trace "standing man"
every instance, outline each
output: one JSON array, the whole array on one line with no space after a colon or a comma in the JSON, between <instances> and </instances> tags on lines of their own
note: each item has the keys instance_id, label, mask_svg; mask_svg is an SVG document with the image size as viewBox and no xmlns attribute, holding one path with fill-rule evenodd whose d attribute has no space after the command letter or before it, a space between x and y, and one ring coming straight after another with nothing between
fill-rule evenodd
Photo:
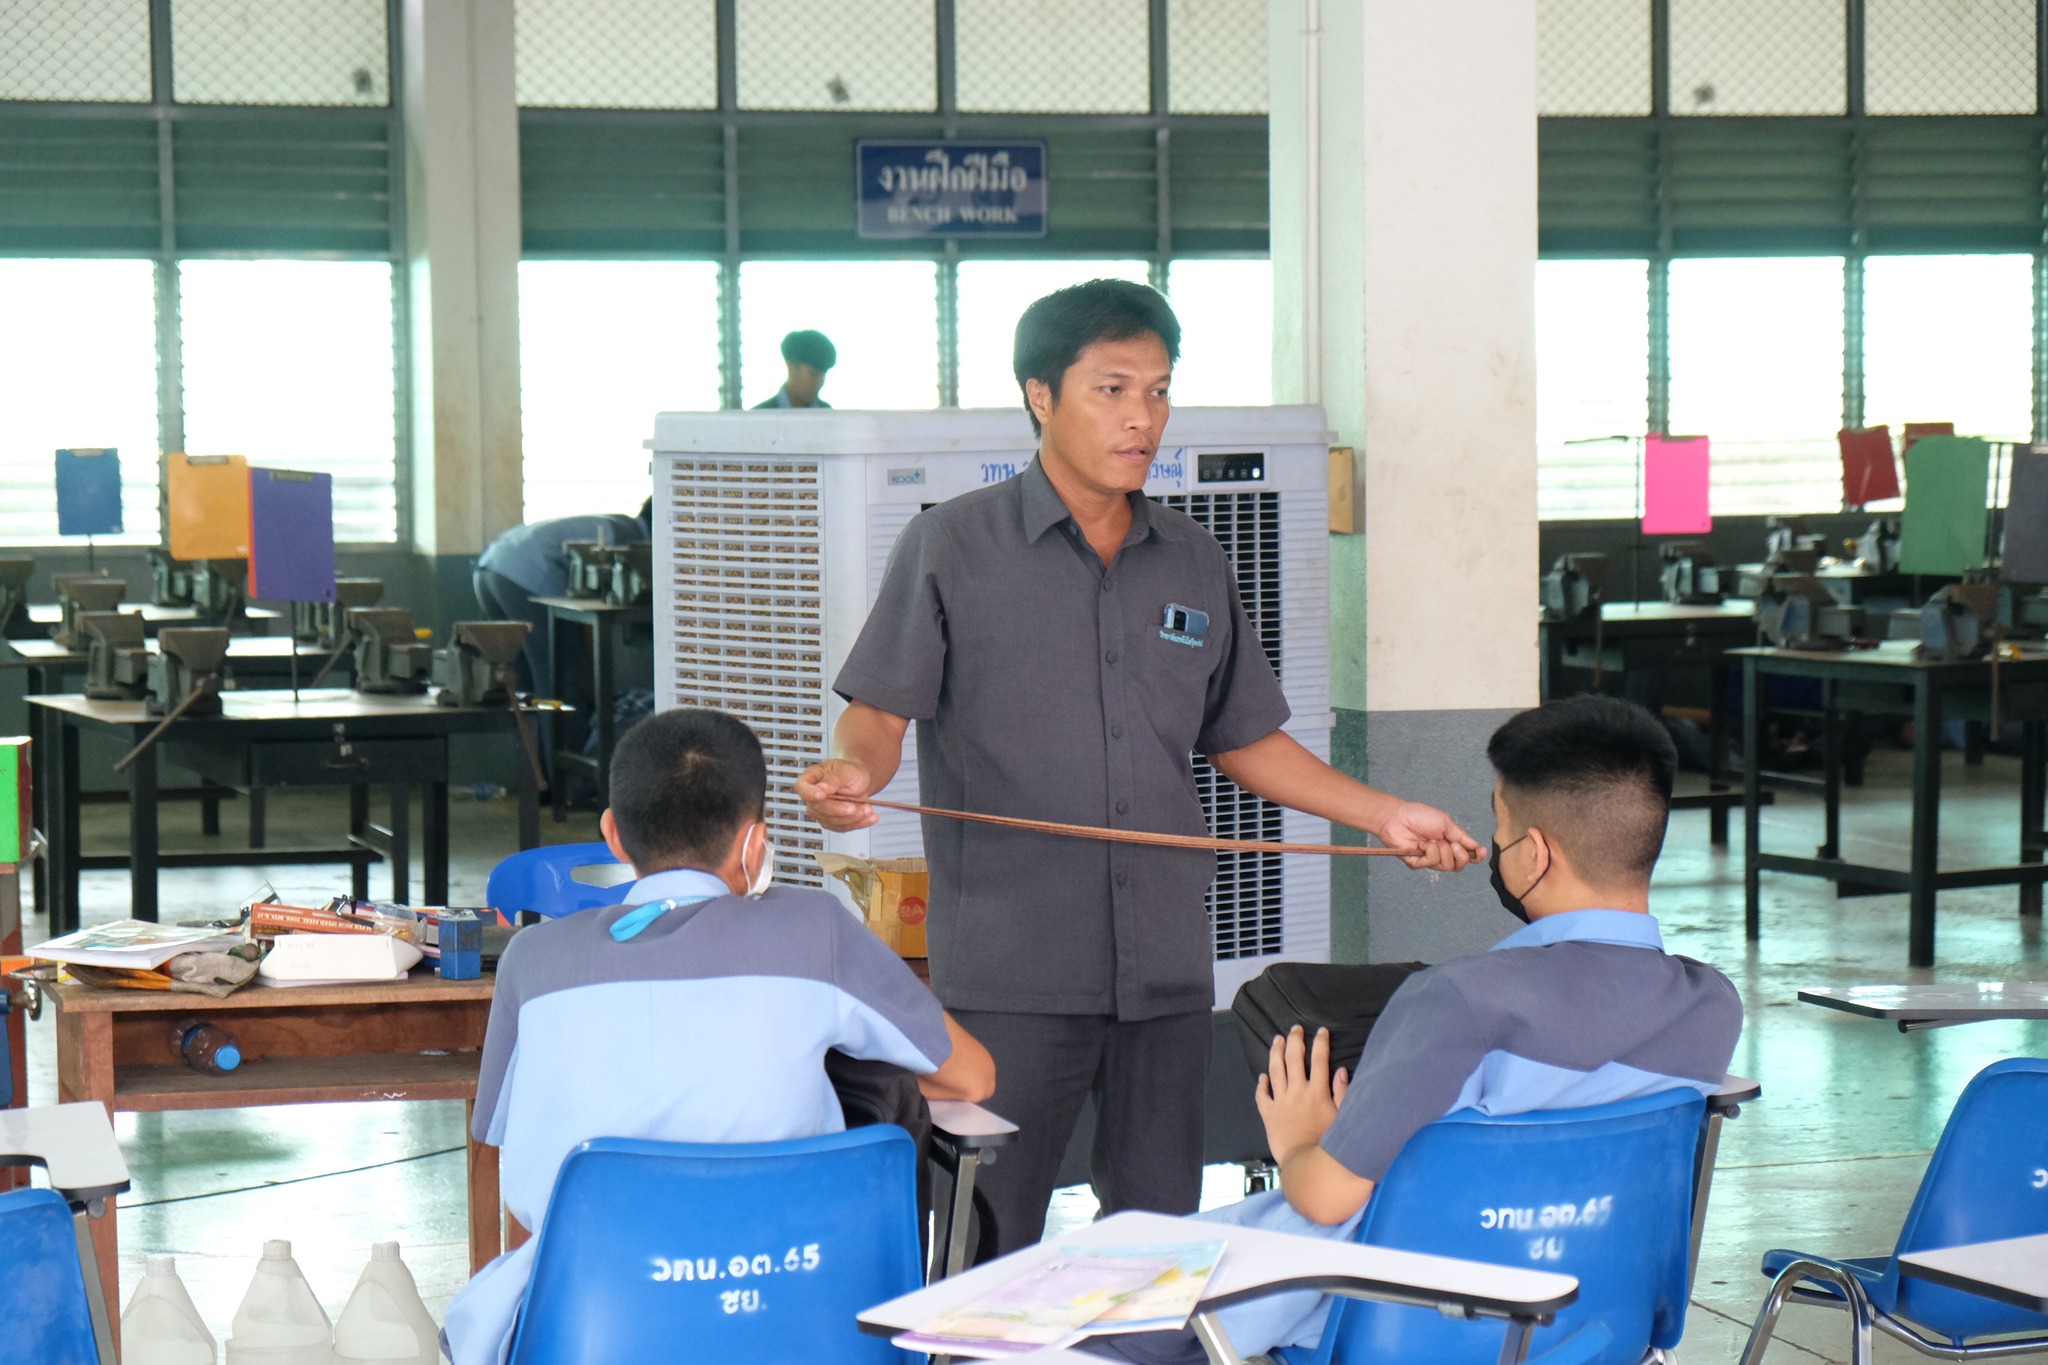
<instances>
[{"instance_id":1,"label":"standing man","mask_svg":"<svg viewBox=\"0 0 2048 1365\"><path fill-rule=\"evenodd\" d=\"M879 818L867 800L896 774L909 721L918 721L918 773L926 805L1177 835L1207 833L1189 762L1197 750L1236 783L1268 799L1375 834L1418 867L1458 870L1482 851L1444 812L1374 790L1332 769L1280 730L1290 711L1240 601L1226 552L1197 522L1142 495L1169 413L1168 387L1181 330L1165 299L1145 285L1098 279L1039 299L1018 322L1013 364L1041 449L1023 475L943 503L912 520L897 543L873 611L834 686L849 704L834 730L832 757L804 772L796 791L826 829L852 831ZM1088 842L927 817L923 834L931 871L930 966L937 995L997 1061L995 1108L1022 1125L1019 1141L984 1177L1004 1252L1038 1241L1057 1171L1085 1096L1098 1102L1092 1178L1105 1214L1133 1208L1185 1214L1198 1207L1213 988L1211 935L1203 905L1214 855L1184 849Z\"/></svg>"},{"instance_id":2,"label":"standing man","mask_svg":"<svg viewBox=\"0 0 2048 1365\"><path fill-rule=\"evenodd\" d=\"M829 408L819 395L828 373L836 363L836 349L828 337L816 330L799 330L788 333L781 342L781 354L787 366L785 383L773 397L756 405L756 409Z\"/></svg>"}]
</instances>

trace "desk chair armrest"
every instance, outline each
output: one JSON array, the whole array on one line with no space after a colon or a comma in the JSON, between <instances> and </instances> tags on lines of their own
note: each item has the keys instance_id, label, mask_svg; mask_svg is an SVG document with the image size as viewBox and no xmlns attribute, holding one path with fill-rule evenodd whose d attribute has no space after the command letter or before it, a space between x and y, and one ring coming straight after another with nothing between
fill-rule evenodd
<instances>
[{"instance_id":1,"label":"desk chair armrest","mask_svg":"<svg viewBox=\"0 0 2048 1365\"><path fill-rule=\"evenodd\" d=\"M933 1125L932 1156L944 1174L934 1196L934 1235L928 1277L931 1281L949 1277L966 1268L969 1250L967 1240L978 1166L995 1160L998 1150L1014 1141L1019 1126L972 1102L939 1100L928 1103Z\"/></svg>"},{"instance_id":2,"label":"desk chair armrest","mask_svg":"<svg viewBox=\"0 0 2048 1365\"><path fill-rule=\"evenodd\" d=\"M0 1164L32 1164L45 1168L51 1188L76 1209L83 1209L130 1189L129 1175L104 1105L90 1101L42 1107L0 1110Z\"/></svg>"},{"instance_id":3,"label":"desk chair armrest","mask_svg":"<svg viewBox=\"0 0 2048 1365\"><path fill-rule=\"evenodd\" d=\"M1762 1088L1760 1082L1732 1074L1724 1075L1720 1088L1706 1097L1707 1111L1720 1117L1733 1118L1738 1115L1740 1105L1760 1098Z\"/></svg>"},{"instance_id":4,"label":"desk chair armrest","mask_svg":"<svg viewBox=\"0 0 2048 1365\"><path fill-rule=\"evenodd\" d=\"M936 1100L929 1103L936 1141L951 1157L963 1152L974 1152L987 1159L986 1154L1011 1143L1019 1130L1018 1125L976 1104L964 1101Z\"/></svg>"},{"instance_id":5,"label":"desk chair armrest","mask_svg":"<svg viewBox=\"0 0 2048 1365\"><path fill-rule=\"evenodd\" d=\"M1773 1249L1764 1254L1760 1267L1762 1274L1775 1278L1796 1263L1821 1268L1817 1273L1794 1275L1793 1282L1802 1299L1825 1299L1840 1303L1844 1298L1833 1275L1852 1277L1868 1290L1877 1287L1884 1279L1888 1258L1832 1258L1786 1249Z\"/></svg>"}]
</instances>

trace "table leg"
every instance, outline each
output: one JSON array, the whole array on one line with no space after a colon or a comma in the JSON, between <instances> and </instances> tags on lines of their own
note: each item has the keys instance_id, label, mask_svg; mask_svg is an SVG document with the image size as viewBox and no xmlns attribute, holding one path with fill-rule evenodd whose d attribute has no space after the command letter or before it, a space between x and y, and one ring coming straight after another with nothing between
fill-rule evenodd
<instances>
[{"instance_id":1,"label":"table leg","mask_svg":"<svg viewBox=\"0 0 2048 1365\"><path fill-rule=\"evenodd\" d=\"M267 802L266 791L261 785L252 785L249 792L248 831L250 849L263 849L267 844Z\"/></svg>"},{"instance_id":2,"label":"table leg","mask_svg":"<svg viewBox=\"0 0 2048 1365\"><path fill-rule=\"evenodd\" d=\"M51 799L51 815L58 832L52 834L52 857L57 861L52 883L52 913L50 927L52 934L68 933L80 927L80 878L82 854L79 731L66 717L55 718L59 754L56 769L60 782Z\"/></svg>"},{"instance_id":3,"label":"table leg","mask_svg":"<svg viewBox=\"0 0 2048 1365\"><path fill-rule=\"evenodd\" d=\"M159 918L158 858L159 846L157 749L151 745L129 767L131 904L133 918L154 922ZM147 731L138 726L131 734L138 742Z\"/></svg>"},{"instance_id":4,"label":"table leg","mask_svg":"<svg viewBox=\"0 0 2048 1365\"><path fill-rule=\"evenodd\" d=\"M1743 740L1745 936L1748 941L1755 942L1760 938L1760 871L1758 864L1760 830L1762 701L1763 683L1755 658L1745 658L1743 664Z\"/></svg>"},{"instance_id":5,"label":"table leg","mask_svg":"<svg viewBox=\"0 0 2048 1365\"><path fill-rule=\"evenodd\" d=\"M1916 670L1913 705L1914 741L1909 886L1909 966L1928 967L1934 964L1936 877L1938 850L1938 807L1940 784L1942 707L1939 684L1923 670Z\"/></svg>"},{"instance_id":6,"label":"table leg","mask_svg":"<svg viewBox=\"0 0 2048 1365\"><path fill-rule=\"evenodd\" d=\"M449 903L449 881L448 784L444 776L422 786L422 833L424 864L422 905L445 906ZM526 780L531 784L530 765L522 762L520 766L527 775Z\"/></svg>"},{"instance_id":7,"label":"table leg","mask_svg":"<svg viewBox=\"0 0 2048 1365\"><path fill-rule=\"evenodd\" d=\"M202 835L216 838L220 832L220 787L210 779L201 778L201 813Z\"/></svg>"},{"instance_id":8,"label":"table leg","mask_svg":"<svg viewBox=\"0 0 2048 1365\"><path fill-rule=\"evenodd\" d=\"M42 708L30 705L29 712L32 828L48 838L51 827L49 799L49 770L55 766L55 749L51 743L49 718ZM32 876L35 911L48 915L50 907L49 867L50 857L47 847L44 856L34 860ZM25 696L45 695L47 685L42 668L32 667L25 671Z\"/></svg>"},{"instance_id":9,"label":"table leg","mask_svg":"<svg viewBox=\"0 0 2048 1365\"><path fill-rule=\"evenodd\" d=\"M1728 760L1730 747L1726 696L1730 682L1730 671L1725 664L1717 663L1709 668L1710 689L1709 700L1709 792L1724 791L1730 774ZM1722 803L1709 807L1710 846L1723 849L1729 841L1729 808Z\"/></svg>"},{"instance_id":10,"label":"table leg","mask_svg":"<svg viewBox=\"0 0 2048 1365\"><path fill-rule=\"evenodd\" d=\"M1837 686L1833 679L1823 679L1821 683L1823 719L1823 749L1824 839L1816 854L1821 858L1836 859L1840 858L1840 823L1843 764L1842 752L1844 725L1837 703Z\"/></svg>"},{"instance_id":11,"label":"table leg","mask_svg":"<svg viewBox=\"0 0 2048 1365\"><path fill-rule=\"evenodd\" d=\"M2023 863L2041 863L2044 851L2044 796L2043 777L2048 758L2048 721L2027 721L2022 728L2022 756L2019 860ZM2043 894L2040 882L2023 882L2019 889L2019 911L2022 916L2039 918L2042 914Z\"/></svg>"},{"instance_id":12,"label":"table leg","mask_svg":"<svg viewBox=\"0 0 2048 1365\"><path fill-rule=\"evenodd\" d=\"M1562 681L1564 645L1561 629L1553 623L1545 622L1539 626L1542 644L1539 701L1546 702L1555 699Z\"/></svg>"},{"instance_id":13,"label":"table leg","mask_svg":"<svg viewBox=\"0 0 2048 1365\"><path fill-rule=\"evenodd\" d=\"M76 1014L58 1008L55 1020L58 1068L58 1103L96 1101L105 1105L112 1120L114 1086L112 1048L112 1015L107 1013ZM113 1199L109 1198L104 1216L94 1225L93 1238L100 1280L108 1304L119 1304L119 1256L117 1218Z\"/></svg>"},{"instance_id":14,"label":"table leg","mask_svg":"<svg viewBox=\"0 0 2048 1365\"><path fill-rule=\"evenodd\" d=\"M559 712L554 712L547 718L546 727L549 768L555 777L551 792L551 806L554 820L559 823L566 822L568 811L566 783L562 781L562 768L557 758L564 748L565 717ZM562 672L565 653L561 645L562 632L567 624L559 614L550 609L549 618L549 696L558 701L564 696Z\"/></svg>"},{"instance_id":15,"label":"table leg","mask_svg":"<svg viewBox=\"0 0 2048 1365\"><path fill-rule=\"evenodd\" d=\"M532 762L519 761L518 816L518 848L524 850L538 846L540 842L539 827L539 794ZM558 769L554 787L558 801L564 784Z\"/></svg>"},{"instance_id":16,"label":"table leg","mask_svg":"<svg viewBox=\"0 0 2048 1365\"><path fill-rule=\"evenodd\" d=\"M593 724L596 732L597 785L600 808L609 805L609 765L615 741L614 725L616 657L619 633L622 627L619 613L611 613L600 618L592 631Z\"/></svg>"},{"instance_id":17,"label":"table leg","mask_svg":"<svg viewBox=\"0 0 2048 1365\"><path fill-rule=\"evenodd\" d=\"M367 785L352 782L349 787L349 831L352 842L366 843L369 835L369 795ZM370 896L368 863L359 861L351 863L351 896L358 900L367 900Z\"/></svg>"},{"instance_id":18,"label":"table leg","mask_svg":"<svg viewBox=\"0 0 2048 1365\"><path fill-rule=\"evenodd\" d=\"M498 1255L502 1244L499 1152L496 1147L477 1142L473 1136L467 1138L466 1159L469 1206L469 1234L472 1275ZM474 1120L474 1099L465 1103L466 1130Z\"/></svg>"},{"instance_id":19,"label":"table leg","mask_svg":"<svg viewBox=\"0 0 2048 1365\"><path fill-rule=\"evenodd\" d=\"M390 814L389 821L391 849L389 854L392 879L392 896L395 903L409 905L410 865L410 812L411 790L408 785L394 784L389 789Z\"/></svg>"}]
</instances>

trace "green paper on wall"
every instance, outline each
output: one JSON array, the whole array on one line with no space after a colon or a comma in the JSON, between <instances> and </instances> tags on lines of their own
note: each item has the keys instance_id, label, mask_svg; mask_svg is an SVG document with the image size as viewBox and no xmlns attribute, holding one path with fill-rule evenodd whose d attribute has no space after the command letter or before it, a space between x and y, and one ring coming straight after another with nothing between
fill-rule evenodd
<instances>
[{"instance_id":1,"label":"green paper on wall","mask_svg":"<svg viewBox=\"0 0 2048 1365\"><path fill-rule=\"evenodd\" d=\"M1910 574L1957 575L1984 566L1990 455L1989 442L1973 437L1929 436L1919 439L1906 454L1906 489L1900 539L1900 570Z\"/></svg>"},{"instance_id":2,"label":"green paper on wall","mask_svg":"<svg viewBox=\"0 0 2048 1365\"><path fill-rule=\"evenodd\" d=\"M0 739L0 865L21 863L28 860L30 836L30 797L29 740L25 738Z\"/></svg>"}]
</instances>

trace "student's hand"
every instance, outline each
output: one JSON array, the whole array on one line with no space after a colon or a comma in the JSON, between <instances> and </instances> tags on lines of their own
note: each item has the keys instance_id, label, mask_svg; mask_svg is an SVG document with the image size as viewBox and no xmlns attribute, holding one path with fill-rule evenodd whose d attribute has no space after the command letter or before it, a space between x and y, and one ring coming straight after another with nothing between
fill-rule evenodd
<instances>
[{"instance_id":1,"label":"student's hand","mask_svg":"<svg viewBox=\"0 0 2048 1365\"><path fill-rule=\"evenodd\" d=\"M864 765L851 759L835 758L810 766L797 779L794 789L813 819L830 832L848 832L872 826L879 821L879 813L864 799L873 793L872 780Z\"/></svg>"},{"instance_id":2,"label":"student's hand","mask_svg":"<svg viewBox=\"0 0 2048 1365\"><path fill-rule=\"evenodd\" d=\"M1348 1087L1349 1075L1340 1067L1332 1078L1329 1065L1329 1031L1319 1028L1311 1047L1307 1044L1302 1027L1296 1026L1284 1037L1275 1036L1270 1055L1268 1073L1259 1078L1256 1100L1274 1159L1284 1165L1292 1156L1317 1144L1332 1123Z\"/></svg>"},{"instance_id":3,"label":"student's hand","mask_svg":"<svg viewBox=\"0 0 2048 1365\"><path fill-rule=\"evenodd\" d=\"M1443 811L1423 803L1404 801L1399 804L1376 832L1387 847L1412 850L1402 861L1411 868L1422 870L1459 871L1470 863L1484 859L1486 850Z\"/></svg>"}]
</instances>

